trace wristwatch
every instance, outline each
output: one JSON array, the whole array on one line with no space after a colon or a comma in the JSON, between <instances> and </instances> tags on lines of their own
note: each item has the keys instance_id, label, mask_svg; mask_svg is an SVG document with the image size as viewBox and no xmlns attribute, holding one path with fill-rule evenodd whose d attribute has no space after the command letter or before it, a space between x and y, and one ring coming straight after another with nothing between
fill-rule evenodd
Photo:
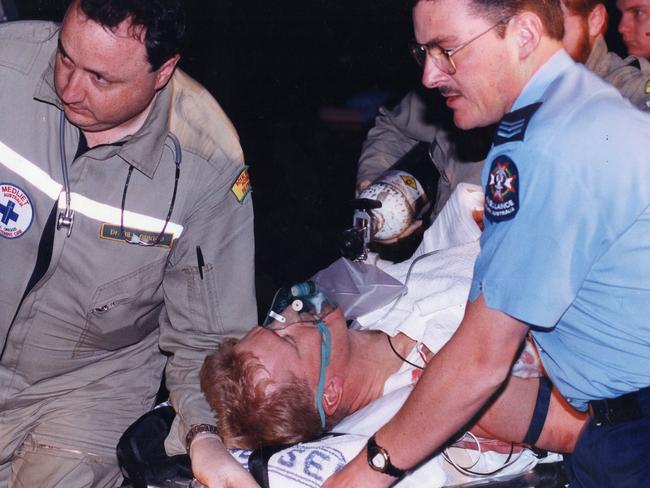
<instances>
[{"instance_id":1,"label":"wristwatch","mask_svg":"<svg viewBox=\"0 0 650 488\"><path fill-rule=\"evenodd\" d=\"M402 477L407 471L396 467L391 462L387 450L377 444L375 438L375 434L368 440L367 447L367 460L368 464L373 470L398 478Z\"/></svg>"},{"instance_id":2,"label":"wristwatch","mask_svg":"<svg viewBox=\"0 0 650 488\"><path fill-rule=\"evenodd\" d=\"M192 442L196 436L201 433L208 433L218 435L218 430L216 426L208 424L196 424L191 427L186 436L186 447L188 454Z\"/></svg>"}]
</instances>

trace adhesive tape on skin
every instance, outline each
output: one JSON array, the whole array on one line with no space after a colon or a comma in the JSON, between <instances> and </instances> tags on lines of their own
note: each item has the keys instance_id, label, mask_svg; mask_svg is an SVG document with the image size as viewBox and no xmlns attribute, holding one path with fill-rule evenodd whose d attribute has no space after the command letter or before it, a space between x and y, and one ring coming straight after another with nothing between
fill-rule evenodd
<instances>
[{"instance_id":1,"label":"adhesive tape on skin","mask_svg":"<svg viewBox=\"0 0 650 488\"><path fill-rule=\"evenodd\" d=\"M284 323L286 322L286 318L279 314L271 310L269 313L269 316L274 319L282 323Z\"/></svg>"},{"instance_id":2,"label":"adhesive tape on skin","mask_svg":"<svg viewBox=\"0 0 650 488\"><path fill-rule=\"evenodd\" d=\"M303 302L300 300L294 300L291 305L292 309L297 312L300 312L303 308Z\"/></svg>"}]
</instances>

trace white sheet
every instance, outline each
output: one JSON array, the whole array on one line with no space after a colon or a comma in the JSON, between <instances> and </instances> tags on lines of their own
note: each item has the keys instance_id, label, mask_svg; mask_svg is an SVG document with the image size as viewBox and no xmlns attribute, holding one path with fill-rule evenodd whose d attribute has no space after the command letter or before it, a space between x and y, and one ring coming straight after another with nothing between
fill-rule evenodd
<instances>
[{"instance_id":1,"label":"white sheet","mask_svg":"<svg viewBox=\"0 0 650 488\"><path fill-rule=\"evenodd\" d=\"M404 262L384 270L407 285L408 292L397 300L357 319L362 328L381 330L392 336L402 332L414 340L423 342L434 354L447 342L462 320L471 282L474 262L480 248L478 240L453 247L436 251L432 254L422 254L417 260Z\"/></svg>"},{"instance_id":2,"label":"white sheet","mask_svg":"<svg viewBox=\"0 0 650 488\"><path fill-rule=\"evenodd\" d=\"M479 242L481 231L472 216L472 210L483 208L483 193L478 186L466 183L460 183L430 228L425 232L422 242L410 260L396 264L379 260L376 265L406 285L409 292L394 301L356 319L362 328L379 329L392 336L402 332L417 341L422 341L434 354L446 343L457 328L463 316L472 277L474 261L480 249Z\"/></svg>"}]
</instances>

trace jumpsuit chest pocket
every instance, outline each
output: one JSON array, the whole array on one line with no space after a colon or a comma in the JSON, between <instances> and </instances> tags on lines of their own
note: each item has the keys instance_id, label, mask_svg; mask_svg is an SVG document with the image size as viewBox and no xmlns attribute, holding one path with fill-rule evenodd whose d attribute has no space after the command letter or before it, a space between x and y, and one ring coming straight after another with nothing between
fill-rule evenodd
<instances>
[{"instance_id":1,"label":"jumpsuit chest pocket","mask_svg":"<svg viewBox=\"0 0 650 488\"><path fill-rule=\"evenodd\" d=\"M164 258L137 269L119 278L98 287L92 297L87 310L85 324L73 354L77 358L94 355L97 351L114 351L135 344L158 327L158 320L163 303L162 281L165 268L166 259Z\"/></svg>"}]
</instances>

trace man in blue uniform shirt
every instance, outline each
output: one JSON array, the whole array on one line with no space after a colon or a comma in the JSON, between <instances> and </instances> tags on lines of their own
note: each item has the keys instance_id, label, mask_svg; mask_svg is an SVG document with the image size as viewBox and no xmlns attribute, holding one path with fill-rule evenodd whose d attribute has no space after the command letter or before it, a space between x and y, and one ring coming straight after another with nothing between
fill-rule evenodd
<instances>
[{"instance_id":1,"label":"man in blue uniform shirt","mask_svg":"<svg viewBox=\"0 0 650 488\"><path fill-rule=\"evenodd\" d=\"M592 415L569 462L574 476L571 486L650 486L650 321L650 208L650 116L635 109L613 88L571 60L561 46L562 16L559 0L416 0L413 13L416 40L420 45L424 86L440 89L460 128L470 128L500 122L481 177L486 191L485 228L465 316L456 334L428 365L413 394L391 422L382 428L353 462L327 482L326 486L390 486L401 473L434 452L480 411L501 386L524 337L531 331L548 373L564 397L578 410L589 410Z\"/></svg>"}]
</instances>

